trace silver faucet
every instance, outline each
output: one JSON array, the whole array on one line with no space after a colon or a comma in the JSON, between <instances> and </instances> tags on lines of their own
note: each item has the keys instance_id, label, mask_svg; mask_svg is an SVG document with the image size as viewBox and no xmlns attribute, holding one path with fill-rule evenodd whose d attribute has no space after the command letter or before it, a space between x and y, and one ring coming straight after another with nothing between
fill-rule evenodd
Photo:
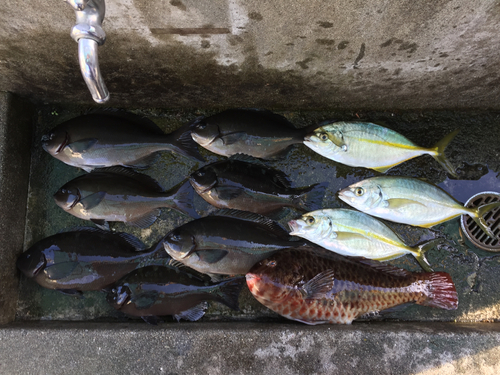
<instances>
[{"instance_id":1,"label":"silver faucet","mask_svg":"<svg viewBox=\"0 0 500 375\"><path fill-rule=\"evenodd\" d=\"M100 72L98 61L97 46L104 44L106 36L104 31L101 26L105 13L105 0L64 0L74 8L76 16L76 24L71 31L71 36L78 44L78 54L81 71L83 77L94 100L98 103L105 103L109 98L109 93Z\"/></svg>"}]
</instances>

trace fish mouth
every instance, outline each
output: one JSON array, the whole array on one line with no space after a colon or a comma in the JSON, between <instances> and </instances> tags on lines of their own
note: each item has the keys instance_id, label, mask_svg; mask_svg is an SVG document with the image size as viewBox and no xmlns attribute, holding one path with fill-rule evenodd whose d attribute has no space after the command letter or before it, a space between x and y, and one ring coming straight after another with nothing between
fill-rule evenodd
<instances>
[{"instance_id":1,"label":"fish mouth","mask_svg":"<svg viewBox=\"0 0 500 375\"><path fill-rule=\"evenodd\" d=\"M288 223L288 225L291 230L290 235L296 235L300 233L302 226L299 222L298 220L290 220Z\"/></svg>"},{"instance_id":2,"label":"fish mouth","mask_svg":"<svg viewBox=\"0 0 500 375\"><path fill-rule=\"evenodd\" d=\"M350 200L356 196L354 194L349 187L348 187L339 191L337 195L338 195L339 199L340 199L346 203L349 203Z\"/></svg>"}]
</instances>

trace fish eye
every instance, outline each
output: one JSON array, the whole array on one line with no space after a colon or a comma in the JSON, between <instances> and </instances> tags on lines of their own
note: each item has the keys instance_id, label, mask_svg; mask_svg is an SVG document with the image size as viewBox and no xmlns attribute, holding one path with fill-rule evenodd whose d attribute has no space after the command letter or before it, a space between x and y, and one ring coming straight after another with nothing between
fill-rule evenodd
<instances>
[{"instance_id":1,"label":"fish eye","mask_svg":"<svg viewBox=\"0 0 500 375\"><path fill-rule=\"evenodd\" d=\"M356 188L354 192L355 192L356 196L362 196L364 193L364 189L360 187L359 187L357 188Z\"/></svg>"},{"instance_id":2,"label":"fish eye","mask_svg":"<svg viewBox=\"0 0 500 375\"><path fill-rule=\"evenodd\" d=\"M201 177L205 175L205 172L199 171L197 172L197 176Z\"/></svg>"},{"instance_id":3,"label":"fish eye","mask_svg":"<svg viewBox=\"0 0 500 375\"><path fill-rule=\"evenodd\" d=\"M201 122L197 124L196 127L197 129L202 130L206 128L207 124L203 122Z\"/></svg>"},{"instance_id":4,"label":"fish eye","mask_svg":"<svg viewBox=\"0 0 500 375\"><path fill-rule=\"evenodd\" d=\"M315 220L314 217L310 216L307 216L305 220L307 224L311 225L314 224Z\"/></svg>"},{"instance_id":5,"label":"fish eye","mask_svg":"<svg viewBox=\"0 0 500 375\"><path fill-rule=\"evenodd\" d=\"M277 262L274 260L267 262L267 266L273 268L277 265Z\"/></svg>"},{"instance_id":6,"label":"fish eye","mask_svg":"<svg viewBox=\"0 0 500 375\"><path fill-rule=\"evenodd\" d=\"M325 133L321 133L319 136L320 140L323 141L327 141L328 139L328 135Z\"/></svg>"}]
</instances>

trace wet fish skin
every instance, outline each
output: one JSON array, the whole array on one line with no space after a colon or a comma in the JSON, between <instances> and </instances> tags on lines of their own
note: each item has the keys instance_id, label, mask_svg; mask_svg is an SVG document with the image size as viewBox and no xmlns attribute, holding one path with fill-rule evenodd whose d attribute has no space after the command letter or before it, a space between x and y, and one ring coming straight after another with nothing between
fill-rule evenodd
<instances>
[{"instance_id":1,"label":"wet fish skin","mask_svg":"<svg viewBox=\"0 0 500 375\"><path fill-rule=\"evenodd\" d=\"M101 290L107 287L135 269L149 265L161 265L170 259L164 252L161 247L155 246L149 249L143 250L144 245L134 236L124 233L113 233L93 228L80 228L80 229L56 234L40 240L19 256L16 265L25 276L32 279L44 288L71 291L78 291Z\"/></svg>"},{"instance_id":2,"label":"wet fish skin","mask_svg":"<svg viewBox=\"0 0 500 375\"><path fill-rule=\"evenodd\" d=\"M350 324L355 319L380 313L380 311L404 304L414 302L421 305L452 310L457 308L458 302L456 290L449 274L443 272L427 273L415 273L382 264L375 261L344 257L331 252L321 252L313 248L307 249L303 248L299 250L292 249L279 252L256 264L246 276L248 287L256 299L265 306L287 318L311 325L330 323Z\"/></svg>"},{"instance_id":3,"label":"wet fish skin","mask_svg":"<svg viewBox=\"0 0 500 375\"><path fill-rule=\"evenodd\" d=\"M160 213L159 208L170 208L193 217L199 217L193 207L193 190L188 183L178 185L166 192L150 177L122 167L113 167L95 171L78 177L67 183L54 194L55 203L68 213L85 220L91 220L102 225L104 222L119 221L142 228L146 228L153 224Z\"/></svg>"},{"instance_id":4,"label":"wet fish skin","mask_svg":"<svg viewBox=\"0 0 500 375\"><path fill-rule=\"evenodd\" d=\"M381 172L385 172L394 166L413 158L426 154L430 155L436 159L450 175L457 177L455 170L444 154L445 149L459 131L452 132L431 148L420 147L402 135L390 129L368 122L334 122L320 127L311 134L305 137L304 144L321 155L335 161L349 166L370 168Z\"/></svg>"},{"instance_id":5,"label":"wet fish skin","mask_svg":"<svg viewBox=\"0 0 500 375\"><path fill-rule=\"evenodd\" d=\"M205 301L215 301L223 304L234 310L239 310L238 297L246 279L242 277L227 279L215 284L210 283L187 270L169 266L157 267L152 266L139 269L126 276L108 291L107 300L114 308L128 315L141 317L148 322L154 322L155 317L173 315L178 321L182 318L187 320L194 321L202 317L207 306Z\"/></svg>"},{"instance_id":6,"label":"wet fish skin","mask_svg":"<svg viewBox=\"0 0 500 375\"><path fill-rule=\"evenodd\" d=\"M321 203L328 183L318 184L302 188L293 188L288 178L283 172L269 168L260 163L250 162L240 160L228 159L207 165L190 175L190 182L194 189L205 201L218 208L228 208L253 212L265 215L277 212L286 207L291 207L302 211L313 210L321 207Z\"/></svg>"},{"instance_id":7,"label":"wet fish skin","mask_svg":"<svg viewBox=\"0 0 500 375\"><path fill-rule=\"evenodd\" d=\"M489 211L500 206L500 202L491 203L475 208L466 208L443 190L432 184L415 178L404 177L380 176L364 180L351 185L337 193L340 199L351 206L370 215L395 222L428 228L456 217L463 214L469 215L489 236L494 237L494 235L483 217Z\"/></svg>"},{"instance_id":8,"label":"wet fish skin","mask_svg":"<svg viewBox=\"0 0 500 375\"><path fill-rule=\"evenodd\" d=\"M237 154L243 154L263 159L272 159L282 156L290 146L302 143L304 136L313 128L296 129L287 119L268 110L256 109L230 109L208 117L195 120L192 124L192 137L195 142L212 152L224 156L229 156Z\"/></svg>"},{"instance_id":9,"label":"wet fish skin","mask_svg":"<svg viewBox=\"0 0 500 375\"><path fill-rule=\"evenodd\" d=\"M163 239L164 248L171 257L189 267L206 274L227 274L231 275L244 274L257 262L278 251L299 245L306 241L295 241L289 236L287 231L278 224L270 219L254 213L232 210L221 210L215 214L192 221L177 228L168 233Z\"/></svg>"},{"instance_id":10,"label":"wet fish skin","mask_svg":"<svg viewBox=\"0 0 500 375\"><path fill-rule=\"evenodd\" d=\"M380 221L364 213L348 209L324 209L307 213L297 220L292 220L288 223L292 231L290 235L299 236L337 253L346 256L362 257L381 261L392 260L407 254L412 254L427 272L433 272L425 257L424 253L435 245L438 240L433 240L414 248L407 245L386 225Z\"/></svg>"},{"instance_id":11,"label":"wet fish skin","mask_svg":"<svg viewBox=\"0 0 500 375\"><path fill-rule=\"evenodd\" d=\"M69 165L81 168L88 172L96 168L101 168L119 165L126 167L144 168L153 163L159 151L171 151L194 159L203 161L197 146L193 141L190 134L189 125L185 126L170 134L164 134L151 120L130 113L115 111L104 111L106 112L83 115L67 121L57 126L48 133L42 137L42 147L55 158Z\"/></svg>"}]
</instances>

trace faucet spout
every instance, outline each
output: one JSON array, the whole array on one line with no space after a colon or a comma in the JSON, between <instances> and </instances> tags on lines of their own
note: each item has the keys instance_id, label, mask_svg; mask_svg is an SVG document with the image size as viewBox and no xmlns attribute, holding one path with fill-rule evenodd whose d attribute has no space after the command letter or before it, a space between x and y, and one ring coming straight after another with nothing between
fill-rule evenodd
<instances>
[{"instance_id":1,"label":"faucet spout","mask_svg":"<svg viewBox=\"0 0 500 375\"><path fill-rule=\"evenodd\" d=\"M98 58L97 47L105 42L106 35L101 26L105 13L105 0L65 0L75 9L76 19L76 25L72 28L71 33L72 38L78 42L78 56L82 75L93 98L98 103L105 103L109 98L109 94L101 74L98 62Z\"/></svg>"}]
</instances>

